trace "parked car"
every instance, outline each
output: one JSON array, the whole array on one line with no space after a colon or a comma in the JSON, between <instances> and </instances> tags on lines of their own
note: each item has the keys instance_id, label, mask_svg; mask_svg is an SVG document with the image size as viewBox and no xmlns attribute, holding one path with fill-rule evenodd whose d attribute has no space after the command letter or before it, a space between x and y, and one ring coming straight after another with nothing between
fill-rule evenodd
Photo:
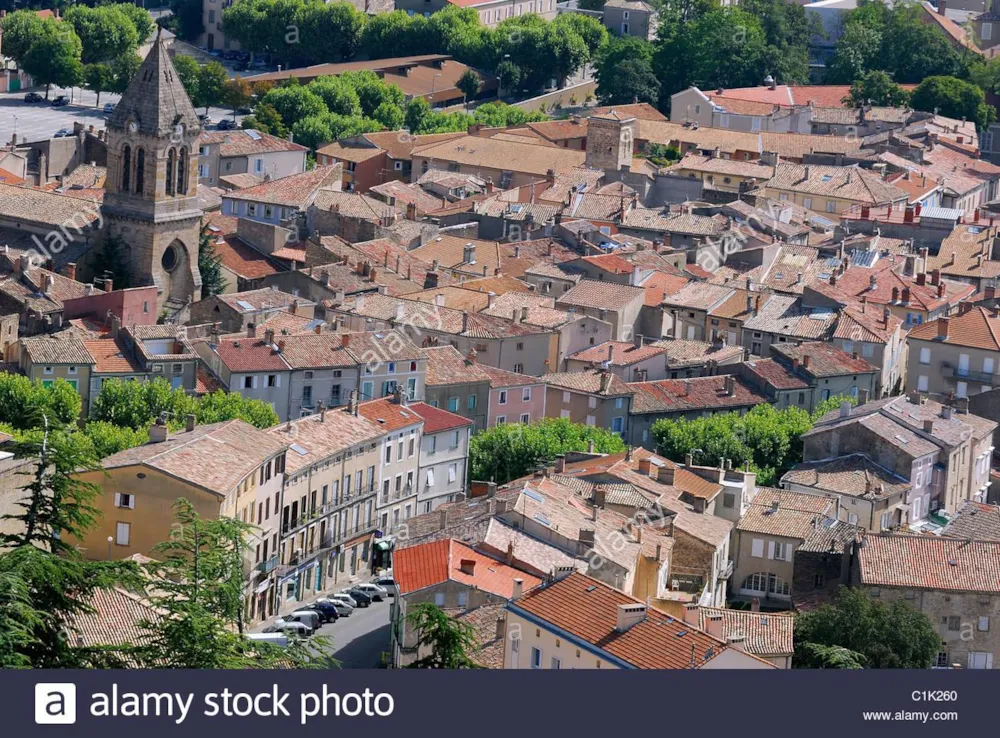
<instances>
[{"instance_id":1,"label":"parked car","mask_svg":"<svg viewBox=\"0 0 1000 738\"><path fill-rule=\"evenodd\" d=\"M236 128L237 124L232 119L226 118L219 121L216 125L216 129L222 131L231 130Z\"/></svg>"},{"instance_id":2,"label":"parked car","mask_svg":"<svg viewBox=\"0 0 1000 738\"><path fill-rule=\"evenodd\" d=\"M374 583L360 583L354 588L367 594L375 601L382 601L388 598L388 593L385 589Z\"/></svg>"},{"instance_id":3,"label":"parked car","mask_svg":"<svg viewBox=\"0 0 1000 738\"><path fill-rule=\"evenodd\" d=\"M240 115L249 115L253 114L253 107L247 106L244 106L237 108L236 112Z\"/></svg>"},{"instance_id":4,"label":"parked car","mask_svg":"<svg viewBox=\"0 0 1000 738\"><path fill-rule=\"evenodd\" d=\"M61 95L52 100L51 106L55 107L60 107L65 106L69 104L69 99L66 95Z\"/></svg>"},{"instance_id":5,"label":"parked car","mask_svg":"<svg viewBox=\"0 0 1000 738\"><path fill-rule=\"evenodd\" d=\"M348 617L354 611L354 606L342 598L332 596L328 598L321 598L320 602L324 602L329 604L336 608L339 616L344 617Z\"/></svg>"},{"instance_id":6,"label":"parked car","mask_svg":"<svg viewBox=\"0 0 1000 738\"><path fill-rule=\"evenodd\" d=\"M247 634L247 638L254 641L270 643L276 646L284 648L288 646L288 638L287 633L277 630L270 630L276 626L271 626L265 629L265 632Z\"/></svg>"},{"instance_id":7,"label":"parked car","mask_svg":"<svg viewBox=\"0 0 1000 738\"><path fill-rule=\"evenodd\" d=\"M375 598L371 594L355 587L346 590L350 596L358 602L358 606L363 607L368 607Z\"/></svg>"},{"instance_id":8,"label":"parked car","mask_svg":"<svg viewBox=\"0 0 1000 738\"><path fill-rule=\"evenodd\" d=\"M340 592L333 594L329 595L326 599L336 599L344 602L348 605L353 609L357 607L358 605L357 601L351 597L348 593L344 592Z\"/></svg>"},{"instance_id":9,"label":"parked car","mask_svg":"<svg viewBox=\"0 0 1000 738\"><path fill-rule=\"evenodd\" d=\"M35 103L40 102L44 99L43 96L38 93L34 92L27 92L24 97L24 102L29 103Z\"/></svg>"},{"instance_id":10,"label":"parked car","mask_svg":"<svg viewBox=\"0 0 1000 738\"><path fill-rule=\"evenodd\" d=\"M302 608L294 611L290 614L283 617L287 619L295 620L305 623L310 626L313 630L317 630L321 625L323 620L321 615L315 611Z\"/></svg>"},{"instance_id":11,"label":"parked car","mask_svg":"<svg viewBox=\"0 0 1000 738\"><path fill-rule=\"evenodd\" d=\"M398 589L394 580L390 577L383 576L372 580L372 583L380 587L386 591L389 597L395 597L398 592Z\"/></svg>"},{"instance_id":12,"label":"parked car","mask_svg":"<svg viewBox=\"0 0 1000 738\"><path fill-rule=\"evenodd\" d=\"M301 622L291 621L279 618L275 623L262 630L265 633L288 633L296 635L300 637L309 637L312 633L312 629L307 625Z\"/></svg>"},{"instance_id":13,"label":"parked car","mask_svg":"<svg viewBox=\"0 0 1000 738\"><path fill-rule=\"evenodd\" d=\"M65 137L72 135L72 130L64 128L59 130L54 134L54 138L58 138Z\"/></svg>"},{"instance_id":14,"label":"parked car","mask_svg":"<svg viewBox=\"0 0 1000 738\"><path fill-rule=\"evenodd\" d=\"M334 604L323 601L317 601L301 609L315 611L320 614L323 621L327 623L334 622L338 619L339 613Z\"/></svg>"},{"instance_id":15,"label":"parked car","mask_svg":"<svg viewBox=\"0 0 1000 738\"><path fill-rule=\"evenodd\" d=\"M213 119L207 114L199 115L199 119L203 127L208 127L214 123Z\"/></svg>"},{"instance_id":16,"label":"parked car","mask_svg":"<svg viewBox=\"0 0 1000 738\"><path fill-rule=\"evenodd\" d=\"M115 109L115 105L112 103L106 103L103 107L104 114L109 115L113 113Z\"/></svg>"}]
</instances>

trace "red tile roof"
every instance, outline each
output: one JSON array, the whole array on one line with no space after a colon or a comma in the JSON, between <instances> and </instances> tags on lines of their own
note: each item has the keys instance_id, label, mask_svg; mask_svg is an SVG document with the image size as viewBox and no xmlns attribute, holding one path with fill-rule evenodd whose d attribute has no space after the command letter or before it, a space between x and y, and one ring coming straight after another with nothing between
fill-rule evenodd
<instances>
[{"instance_id":1,"label":"red tile roof","mask_svg":"<svg viewBox=\"0 0 1000 738\"><path fill-rule=\"evenodd\" d=\"M452 539L445 539L403 549L395 553L393 559L393 574L401 596L450 580L477 588L496 595L509 598L513 595L514 579L522 579L524 589L534 588L542 582L539 578L504 564ZM463 571L463 562L471 562L471 568L467 563Z\"/></svg>"},{"instance_id":2,"label":"red tile roof","mask_svg":"<svg viewBox=\"0 0 1000 738\"><path fill-rule=\"evenodd\" d=\"M832 344L823 342L807 342L794 346L786 344L772 344L772 351L790 361L797 359L803 371L817 377L876 372L877 368L860 358L855 358Z\"/></svg>"},{"instance_id":3,"label":"red tile roof","mask_svg":"<svg viewBox=\"0 0 1000 738\"><path fill-rule=\"evenodd\" d=\"M950 345L977 348L989 351L1000 351L1000 318L994 317L991 311L982 307L975 307L963 315L947 318L942 318L919 325L911 330L908 338L930 341L937 341ZM945 331L946 338L938 339L942 324L946 323Z\"/></svg>"},{"instance_id":4,"label":"red tile roof","mask_svg":"<svg viewBox=\"0 0 1000 738\"><path fill-rule=\"evenodd\" d=\"M391 432L414 425L422 423L424 419L409 406L396 404L392 398L387 397L360 403L359 408L359 414L388 432Z\"/></svg>"},{"instance_id":5,"label":"red tile roof","mask_svg":"<svg viewBox=\"0 0 1000 738\"><path fill-rule=\"evenodd\" d=\"M220 340L216 346L216 352L227 368L233 373L267 371L288 371L289 367L280 353L274 350L271 345L266 343L261 339L254 339L242 338L240 339Z\"/></svg>"},{"instance_id":6,"label":"red tile roof","mask_svg":"<svg viewBox=\"0 0 1000 738\"><path fill-rule=\"evenodd\" d=\"M514 611L522 610L600 649L611 657L640 669L684 669L701 667L728 647L723 641L666 614L647 607L645 619L621 633L616 629L619 606L643 604L637 600L597 580L578 573L572 573L562 579L528 592L512 604Z\"/></svg>"},{"instance_id":7,"label":"red tile roof","mask_svg":"<svg viewBox=\"0 0 1000 738\"><path fill-rule=\"evenodd\" d=\"M867 535L858 553L861 582L866 585L1000 594L1000 541L969 541L929 536L892 535Z\"/></svg>"},{"instance_id":8,"label":"red tile roof","mask_svg":"<svg viewBox=\"0 0 1000 738\"><path fill-rule=\"evenodd\" d=\"M94 364L92 371L98 373L138 373L143 370L130 358L128 354L123 352L115 339L107 338L93 341L84 341L84 347L93 358Z\"/></svg>"},{"instance_id":9,"label":"red tile roof","mask_svg":"<svg viewBox=\"0 0 1000 738\"><path fill-rule=\"evenodd\" d=\"M630 414L659 413L681 413L693 410L750 407L767 402L767 398L753 390L740 379L736 377L732 396L725 393L726 376L718 376L630 383L626 386L634 393Z\"/></svg>"},{"instance_id":10,"label":"red tile roof","mask_svg":"<svg viewBox=\"0 0 1000 738\"><path fill-rule=\"evenodd\" d=\"M472 420L436 407L421 402L412 404L408 406L424 419L423 434L442 432L475 424Z\"/></svg>"}]
</instances>

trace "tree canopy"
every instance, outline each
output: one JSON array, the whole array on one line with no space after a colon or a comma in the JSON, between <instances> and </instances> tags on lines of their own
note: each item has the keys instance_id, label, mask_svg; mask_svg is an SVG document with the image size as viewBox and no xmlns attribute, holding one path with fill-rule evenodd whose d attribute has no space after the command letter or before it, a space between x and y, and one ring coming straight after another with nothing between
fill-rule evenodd
<instances>
[{"instance_id":1,"label":"tree canopy","mask_svg":"<svg viewBox=\"0 0 1000 738\"><path fill-rule=\"evenodd\" d=\"M795 657L793 665L800 668L825 668L926 669L932 666L941 644L941 637L928 617L903 600L895 599L887 603L875 598L867 590L841 588L835 601L796 616L794 627Z\"/></svg>"},{"instance_id":2,"label":"tree canopy","mask_svg":"<svg viewBox=\"0 0 1000 738\"><path fill-rule=\"evenodd\" d=\"M996 109L986 103L983 90L969 82L951 76L931 76L923 80L912 93L910 102L914 109L930 112L936 112L951 118L965 118L975 122L979 129L983 129L996 120Z\"/></svg>"}]
</instances>

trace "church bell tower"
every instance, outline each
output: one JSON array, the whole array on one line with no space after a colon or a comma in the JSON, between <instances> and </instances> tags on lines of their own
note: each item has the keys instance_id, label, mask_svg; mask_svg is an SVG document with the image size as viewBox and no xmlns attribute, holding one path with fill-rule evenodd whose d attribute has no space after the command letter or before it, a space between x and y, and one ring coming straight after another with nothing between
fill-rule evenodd
<instances>
[{"instance_id":1,"label":"church bell tower","mask_svg":"<svg viewBox=\"0 0 1000 738\"><path fill-rule=\"evenodd\" d=\"M122 247L122 258L128 263L132 286L155 285L158 289L158 310L173 315L179 313L191 302L200 299L201 278L198 266L198 247L202 214L197 198L200 121L168 55L160 34L107 122L107 173L102 211L105 222L104 239L115 238Z\"/></svg>"}]
</instances>

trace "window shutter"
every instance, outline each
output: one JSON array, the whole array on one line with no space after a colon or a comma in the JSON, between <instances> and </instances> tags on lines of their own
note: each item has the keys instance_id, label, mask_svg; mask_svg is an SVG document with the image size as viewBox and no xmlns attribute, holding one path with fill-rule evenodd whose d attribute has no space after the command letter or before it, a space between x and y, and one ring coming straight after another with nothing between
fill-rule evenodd
<instances>
[{"instance_id":1,"label":"window shutter","mask_svg":"<svg viewBox=\"0 0 1000 738\"><path fill-rule=\"evenodd\" d=\"M433 469L427 469L427 486L434 486L434 474Z\"/></svg>"},{"instance_id":2,"label":"window shutter","mask_svg":"<svg viewBox=\"0 0 1000 738\"><path fill-rule=\"evenodd\" d=\"M115 507L121 507L121 494L119 493L114 493L114 503Z\"/></svg>"},{"instance_id":3,"label":"window shutter","mask_svg":"<svg viewBox=\"0 0 1000 738\"><path fill-rule=\"evenodd\" d=\"M275 381L276 387L280 387L281 385L281 378L279 373L277 376L276 374Z\"/></svg>"},{"instance_id":4,"label":"window shutter","mask_svg":"<svg viewBox=\"0 0 1000 738\"><path fill-rule=\"evenodd\" d=\"M258 378L255 374L252 379L252 388L256 389L258 386Z\"/></svg>"},{"instance_id":5,"label":"window shutter","mask_svg":"<svg viewBox=\"0 0 1000 738\"><path fill-rule=\"evenodd\" d=\"M758 558L763 556L763 539L752 539L752 548L751 555Z\"/></svg>"},{"instance_id":6,"label":"window shutter","mask_svg":"<svg viewBox=\"0 0 1000 738\"><path fill-rule=\"evenodd\" d=\"M775 545L773 541L768 541L768 553L767 558L771 559L775 559Z\"/></svg>"},{"instance_id":7,"label":"window shutter","mask_svg":"<svg viewBox=\"0 0 1000 738\"><path fill-rule=\"evenodd\" d=\"M129 506L128 504L129 509L134 509L135 505L135 498L134 494L130 494L129 497Z\"/></svg>"}]
</instances>

